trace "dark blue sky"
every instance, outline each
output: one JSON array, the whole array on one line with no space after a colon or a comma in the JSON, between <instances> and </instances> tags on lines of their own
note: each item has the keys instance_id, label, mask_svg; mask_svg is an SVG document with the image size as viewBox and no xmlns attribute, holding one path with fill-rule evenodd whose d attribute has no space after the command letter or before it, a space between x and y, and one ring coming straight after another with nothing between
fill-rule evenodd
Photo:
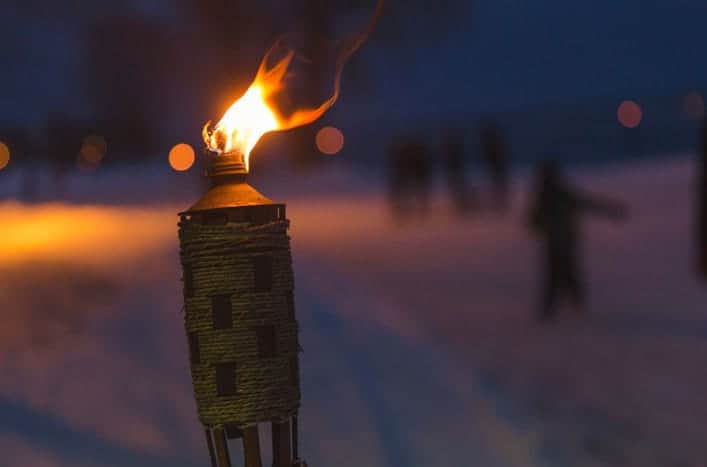
<instances>
[{"instance_id":1,"label":"dark blue sky","mask_svg":"<svg viewBox=\"0 0 707 467\"><path fill-rule=\"evenodd\" d=\"M658 1L632 0L595 0L591 2L500 0L481 0L477 4L470 19L454 26L444 44L415 52L416 60L399 65L391 51L376 50L369 53L393 55L381 60L381 74L390 76L380 96L396 96L397 107L406 108L414 95L417 103L425 103L423 112L435 102L442 108L490 110L525 107L550 101L571 102L585 97L660 94L684 87L701 87L707 83L707 3L698 0ZM420 18L420 29L425 22Z\"/></svg>"},{"instance_id":2,"label":"dark blue sky","mask_svg":"<svg viewBox=\"0 0 707 467\"><path fill-rule=\"evenodd\" d=\"M456 15L442 35L432 42L417 31L425 32L427 16L422 11L413 15L401 10L401 21L407 24L407 39L397 45L373 41L361 53L371 65L369 83L362 97L346 91L335 112L357 115L361 109L378 118L395 118L399 115L463 109L474 111L514 109L556 101L567 102L591 96L637 96L671 93L680 88L700 88L707 84L707 4L700 0L596 0L589 2L498 0L477 0L468 15ZM42 122L48 111L57 109L80 115L87 107L81 100L82 91L77 83L80 66L80 43L77 35L92 17L129 12L160 17L165 25L176 19L168 1L123 2L119 8L112 2L97 2L87 10L67 1L63 9L52 2L33 0L5 11L0 19L0 50L5 65L0 80L1 121Z\"/></svg>"}]
</instances>

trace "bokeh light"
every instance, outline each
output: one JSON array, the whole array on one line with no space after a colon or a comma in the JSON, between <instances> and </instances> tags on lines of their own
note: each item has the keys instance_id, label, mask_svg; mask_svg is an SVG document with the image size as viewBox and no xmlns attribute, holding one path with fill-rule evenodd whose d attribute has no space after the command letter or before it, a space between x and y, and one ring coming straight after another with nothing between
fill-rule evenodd
<instances>
[{"instance_id":1,"label":"bokeh light","mask_svg":"<svg viewBox=\"0 0 707 467\"><path fill-rule=\"evenodd\" d=\"M342 149L344 145L344 134L337 128L329 126L321 128L316 136L316 145L319 151L323 153L323 154L332 155L339 153Z\"/></svg>"},{"instance_id":2,"label":"bokeh light","mask_svg":"<svg viewBox=\"0 0 707 467\"><path fill-rule=\"evenodd\" d=\"M81 157L87 162L97 164L104 158L107 151L107 142L102 136L96 135L90 135L84 139L80 153Z\"/></svg>"},{"instance_id":3,"label":"bokeh light","mask_svg":"<svg viewBox=\"0 0 707 467\"><path fill-rule=\"evenodd\" d=\"M4 169L9 163L10 161L10 151L8 146L4 143L0 141L0 170Z\"/></svg>"},{"instance_id":4,"label":"bokeh light","mask_svg":"<svg viewBox=\"0 0 707 467\"><path fill-rule=\"evenodd\" d=\"M683 102L683 110L685 115L689 118L695 120L702 120L705 115L705 103L702 94L696 91L694 91L689 93L684 97Z\"/></svg>"},{"instance_id":5,"label":"bokeh light","mask_svg":"<svg viewBox=\"0 0 707 467\"><path fill-rule=\"evenodd\" d=\"M98 148L92 145L83 145L80 152L80 158L90 163L98 163L102 159L103 155Z\"/></svg>"},{"instance_id":6,"label":"bokeh light","mask_svg":"<svg viewBox=\"0 0 707 467\"><path fill-rule=\"evenodd\" d=\"M97 168L105 156L107 151L107 142L102 136L96 135L90 135L84 139L76 161L78 168L82 171L92 171Z\"/></svg>"},{"instance_id":7,"label":"bokeh light","mask_svg":"<svg viewBox=\"0 0 707 467\"><path fill-rule=\"evenodd\" d=\"M176 171L185 171L190 169L193 165L195 161L195 151L189 144L181 143L174 146L169 153L169 162L171 167Z\"/></svg>"},{"instance_id":8,"label":"bokeh light","mask_svg":"<svg viewBox=\"0 0 707 467\"><path fill-rule=\"evenodd\" d=\"M620 124L627 128L635 128L639 126L643 118L643 112L639 104L634 101L628 100L623 102L618 106L617 115Z\"/></svg>"}]
</instances>

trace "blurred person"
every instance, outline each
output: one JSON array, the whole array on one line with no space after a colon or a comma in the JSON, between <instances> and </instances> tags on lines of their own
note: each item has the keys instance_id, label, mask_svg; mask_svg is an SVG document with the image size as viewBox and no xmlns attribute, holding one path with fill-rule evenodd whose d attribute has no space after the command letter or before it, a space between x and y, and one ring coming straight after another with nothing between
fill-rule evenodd
<instances>
[{"instance_id":1,"label":"blurred person","mask_svg":"<svg viewBox=\"0 0 707 467\"><path fill-rule=\"evenodd\" d=\"M423 216L427 214L429 206L429 200L431 191L432 173L432 168L427 146L422 140L415 138L410 141L406 148L404 157L407 161L408 168L412 182L411 191L412 200L414 209L417 214Z\"/></svg>"},{"instance_id":2,"label":"blurred person","mask_svg":"<svg viewBox=\"0 0 707 467\"><path fill-rule=\"evenodd\" d=\"M495 208L500 211L504 211L508 208L509 188L509 170L508 159L504 139L502 134L495 122L488 121L482 124L480 139L483 160L486 166L491 181Z\"/></svg>"},{"instance_id":3,"label":"blurred person","mask_svg":"<svg viewBox=\"0 0 707 467\"><path fill-rule=\"evenodd\" d=\"M536 170L536 185L533 204L530 210L530 228L543 239L544 271L544 284L537 316L538 321L543 322L555 319L557 314L557 301L564 295L568 296L574 306L576 311L583 314L586 310L585 282L582 274L580 257L580 216L585 213L599 214L614 220L625 219L626 209L621 203L589 196L581 193L567 183L554 161L546 160L539 164Z\"/></svg>"},{"instance_id":4,"label":"blurred person","mask_svg":"<svg viewBox=\"0 0 707 467\"><path fill-rule=\"evenodd\" d=\"M707 119L705 119L702 129L702 138L698 166L697 196L698 216L697 223L698 259L697 263L699 273L702 278L707 279Z\"/></svg>"},{"instance_id":5,"label":"blurred person","mask_svg":"<svg viewBox=\"0 0 707 467\"><path fill-rule=\"evenodd\" d=\"M68 178L70 173L76 164L77 157L81 149L82 139L88 134L79 123L61 115L54 114L49 117L46 129L47 135L47 153L51 170L51 178L55 197L62 198L68 193Z\"/></svg>"},{"instance_id":6,"label":"blurred person","mask_svg":"<svg viewBox=\"0 0 707 467\"><path fill-rule=\"evenodd\" d=\"M21 177L19 194L19 199L28 202L36 201L39 189L39 184L37 162L36 157L37 155L34 149L34 143L28 132L20 128L0 128L0 141L7 147L12 165L18 165L21 161ZM0 171L4 170L0 167Z\"/></svg>"},{"instance_id":7,"label":"blurred person","mask_svg":"<svg viewBox=\"0 0 707 467\"><path fill-rule=\"evenodd\" d=\"M395 139L390 145L388 149L388 182L390 203L395 217L402 217L406 208L405 195L407 188L407 184L403 154L403 142L399 139Z\"/></svg>"},{"instance_id":8,"label":"blurred person","mask_svg":"<svg viewBox=\"0 0 707 467\"><path fill-rule=\"evenodd\" d=\"M447 130L443 146L444 168L452 202L458 214L462 215L466 213L472 208L475 203L475 194L472 187L469 186L466 175L467 168L463 134L459 131L455 129Z\"/></svg>"},{"instance_id":9,"label":"blurred person","mask_svg":"<svg viewBox=\"0 0 707 467\"><path fill-rule=\"evenodd\" d=\"M394 141L389 150L389 179L391 200L395 216L399 218L405 217L411 214L424 216L427 212L431 181L431 168L425 143L415 137L407 139Z\"/></svg>"}]
</instances>

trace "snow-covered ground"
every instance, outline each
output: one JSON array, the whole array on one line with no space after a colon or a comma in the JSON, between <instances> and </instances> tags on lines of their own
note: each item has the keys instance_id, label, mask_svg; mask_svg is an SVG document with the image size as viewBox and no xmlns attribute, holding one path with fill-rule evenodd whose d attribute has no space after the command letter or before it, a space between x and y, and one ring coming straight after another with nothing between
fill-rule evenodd
<instances>
[{"instance_id":1,"label":"snow-covered ground","mask_svg":"<svg viewBox=\"0 0 707 467\"><path fill-rule=\"evenodd\" d=\"M428 218L400 225L392 222L382 189L375 182L338 170L295 179L266 179L257 185L274 198L287 201L295 259L297 307L302 330L303 364L302 452L312 466L479 466L483 467L578 466L701 466L707 463L707 287L692 276L691 161L686 157L640 165L576 170L571 177L584 188L624 199L631 207L631 217L624 226L587 219L585 262L591 293L591 313L581 320L566 312L558 324L539 328L531 322L539 279L535 245L523 225L527 188L524 174L517 177L513 212L501 217L485 210L467 219L456 219L441 191ZM175 215L194 198L194 186L182 190L176 177L117 175L78 183L71 200L94 200L87 205L63 202L27 205L8 200L0 204L3 240L0 246L0 446L6 466L206 466L208 459L192 400L183 333Z\"/></svg>"}]
</instances>

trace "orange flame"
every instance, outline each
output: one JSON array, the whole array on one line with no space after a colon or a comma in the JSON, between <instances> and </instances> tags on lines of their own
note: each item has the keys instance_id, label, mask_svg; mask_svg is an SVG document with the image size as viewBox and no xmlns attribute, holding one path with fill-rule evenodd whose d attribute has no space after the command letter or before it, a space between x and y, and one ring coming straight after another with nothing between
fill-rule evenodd
<instances>
[{"instance_id":1,"label":"orange flame","mask_svg":"<svg viewBox=\"0 0 707 467\"><path fill-rule=\"evenodd\" d=\"M249 160L251 152L263 135L275 131L283 131L306 125L318 119L335 103L339 96L341 72L348 59L366 40L374 28L383 8L384 0L378 0L376 9L366 28L354 37L345 45L336 62L336 74L333 94L327 99L315 108L301 108L286 117L276 102L276 98L285 88L285 80L295 54L294 50L290 50L270 68L269 62L272 55L279 45L279 41L264 56L254 80L247 90L227 111L214 128L210 129L211 122L207 122L202 131L202 136L208 149L219 154L234 152L239 152L243 154L246 167L249 171Z\"/></svg>"}]
</instances>

